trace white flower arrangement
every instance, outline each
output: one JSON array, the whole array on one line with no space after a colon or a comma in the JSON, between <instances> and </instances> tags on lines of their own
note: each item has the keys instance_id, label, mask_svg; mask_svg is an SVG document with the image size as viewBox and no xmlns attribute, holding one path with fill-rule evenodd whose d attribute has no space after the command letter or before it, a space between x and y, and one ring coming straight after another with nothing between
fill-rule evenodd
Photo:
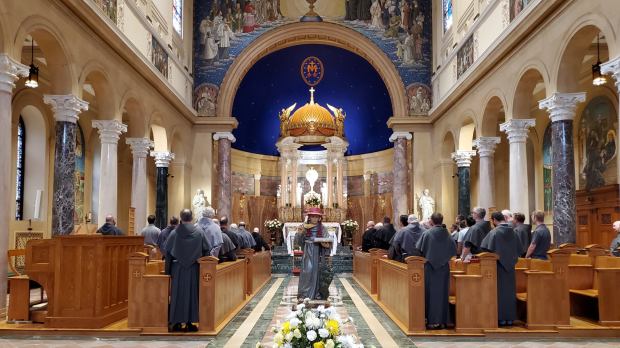
<instances>
[{"instance_id":1,"label":"white flower arrangement","mask_svg":"<svg viewBox=\"0 0 620 348\"><path fill-rule=\"evenodd\" d=\"M318 207L321 205L321 195L313 191L311 191L304 195L304 204L309 206Z\"/></svg>"},{"instance_id":2,"label":"white flower arrangement","mask_svg":"<svg viewBox=\"0 0 620 348\"><path fill-rule=\"evenodd\" d=\"M264 222L264 226L269 230L275 230L280 229L283 225L283 223L277 219L273 219L271 220L267 220Z\"/></svg>"},{"instance_id":3,"label":"white flower arrangement","mask_svg":"<svg viewBox=\"0 0 620 348\"><path fill-rule=\"evenodd\" d=\"M315 309L308 309L304 303L297 306L297 310L290 313L285 322L281 324L278 322L277 327L271 328L275 334L274 339L274 347L309 348L363 348L362 344L357 343L357 338L352 335L344 335L341 328L343 324L347 323L350 320L341 321L333 307L327 308L320 306ZM262 347L260 342L256 344L256 348Z\"/></svg>"},{"instance_id":4,"label":"white flower arrangement","mask_svg":"<svg viewBox=\"0 0 620 348\"><path fill-rule=\"evenodd\" d=\"M343 221L341 225L345 228L344 229L353 231L358 229L359 225L358 222L350 219Z\"/></svg>"}]
</instances>

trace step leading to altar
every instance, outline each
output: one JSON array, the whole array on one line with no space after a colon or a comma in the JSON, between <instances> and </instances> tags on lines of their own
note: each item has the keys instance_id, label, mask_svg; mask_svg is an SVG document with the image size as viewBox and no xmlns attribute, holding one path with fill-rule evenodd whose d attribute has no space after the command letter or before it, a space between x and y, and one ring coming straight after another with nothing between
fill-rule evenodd
<instances>
[{"instance_id":1,"label":"step leading to altar","mask_svg":"<svg viewBox=\"0 0 620 348\"><path fill-rule=\"evenodd\" d=\"M291 274L293 267L293 257L288 254L286 246L274 246L272 250L272 274ZM344 246L338 245L336 253L332 258L332 262L334 273L352 273L353 269L353 255L350 246ZM300 260L295 263L296 267L301 267L301 262Z\"/></svg>"}]
</instances>

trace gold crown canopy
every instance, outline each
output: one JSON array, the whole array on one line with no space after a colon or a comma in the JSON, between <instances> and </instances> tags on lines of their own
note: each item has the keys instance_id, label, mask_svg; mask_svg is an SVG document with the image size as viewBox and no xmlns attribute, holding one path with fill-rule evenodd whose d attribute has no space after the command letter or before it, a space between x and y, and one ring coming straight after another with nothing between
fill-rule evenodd
<instances>
[{"instance_id":1,"label":"gold crown canopy","mask_svg":"<svg viewBox=\"0 0 620 348\"><path fill-rule=\"evenodd\" d=\"M335 136L344 137L343 129L345 114L341 108L337 108L327 104L332 113L322 106L314 101L315 88L310 88L310 102L297 109L289 118L290 112L296 107L296 103L290 107L281 111L279 115L280 121L281 137L293 136L296 137L310 136L305 143L320 143L323 137Z\"/></svg>"}]
</instances>

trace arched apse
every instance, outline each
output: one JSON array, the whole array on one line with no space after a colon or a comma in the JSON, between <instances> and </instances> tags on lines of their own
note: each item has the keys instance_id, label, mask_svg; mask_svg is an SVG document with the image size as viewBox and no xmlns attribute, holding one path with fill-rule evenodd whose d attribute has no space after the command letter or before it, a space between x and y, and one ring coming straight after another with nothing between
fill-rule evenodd
<instances>
[{"instance_id":1,"label":"arched apse","mask_svg":"<svg viewBox=\"0 0 620 348\"><path fill-rule=\"evenodd\" d=\"M391 131L387 126L387 119L392 116L392 107L387 89L378 73L367 61L355 54L341 48L325 45L299 45L279 50L259 60L248 72L239 86L234 102L233 113L239 122L239 127L233 132L238 141L232 144L234 148L245 151L269 155L277 155L276 143L280 135L278 112L297 102L295 110L307 103L310 98L309 88L303 81L299 72L302 61L309 56L317 56L324 64L324 77L315 88L314 97L315 101L327 109L327 104L344 109L346 115L344 131L349 144L348 154L360 154L380 151L392 147L389 141Z\"/></svg>"},{"instance_id":2,"label":"arched apse","mask_svg":"<svg viewBox=\"0 0 620 348\"><path fill-rule=\"evenodd\" d=\"M462 122L462 124L458 131L458 150L472 150L473 145L473 141L476 133L476 125L474 119L469 117L465 117L465 118Z\"/></svg>"},{"instance_id":3,"label":"arched apse","mask_svg":"<svg viewBox=\"0 0 620 348\"><path fill-rule=\"evenodd\" d=\"M336 24L327 22L317 23L306 23L288 24L272 30L260 36L241 52L227 72L220 88L217 103L216 115L225 117L233 115L233 102L238 88L245 75L256 62L263 57L277 50L292 46L307 44L321 44L339 47L351 51L367 60L375 69L381 77L385 84L389 93L394 116L404 117L408 115L408 103L404 85L400 76L394 65L379 47L363 35L349 28Z\"/></svg>"},{"instance_id":4,"label":"arched apse","mask_svg":"<svg viewBox=\"0 0 620 348\"><path fill-rule=\"evenodd\" d=\"M43 17L36 15L24 20L17 31L13 45L13 49L16 59L26 65L30 65L30 46L33 39L35 48L35 60L40 69L39 76L41 81L49 80L51 94L69 94L80 95L75 71L73 70L75 65L73 58L69 56L69 51L60 33L53 24Z\"/></svg>"}]
</instances>

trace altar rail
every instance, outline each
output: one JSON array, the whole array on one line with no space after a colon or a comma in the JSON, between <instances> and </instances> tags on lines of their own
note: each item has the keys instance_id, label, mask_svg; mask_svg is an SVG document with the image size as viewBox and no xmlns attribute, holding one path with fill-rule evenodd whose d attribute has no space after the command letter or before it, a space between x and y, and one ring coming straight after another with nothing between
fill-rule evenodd
<instances>
[{"instance_id":1,"label":"altar rail","mask_svg":"<svg viewBox=\"0 0 620 348\"><path fill-rule=\"evenodd\" d=\"M102 328L127 316L128 296L128 267L127 258L129 254L143 249L143 237L124 237L93 235L77 235L73 236L59 236L49 239L29 241L26 247L25 275L41 284L47 293L48 305L44 320L46 327L63 328ZM11 305L24 305L10 300Z\"/></svg>"}]
</instances>

